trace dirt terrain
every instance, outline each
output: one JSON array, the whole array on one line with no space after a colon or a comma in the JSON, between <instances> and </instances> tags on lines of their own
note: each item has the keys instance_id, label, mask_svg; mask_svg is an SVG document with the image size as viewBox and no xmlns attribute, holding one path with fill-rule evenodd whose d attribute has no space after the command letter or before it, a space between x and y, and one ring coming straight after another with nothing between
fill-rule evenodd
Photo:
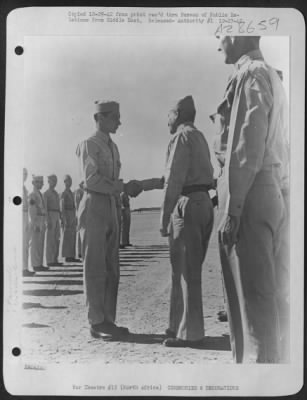
<instances>
[{"instance_id":1,"label":"dirt terrain","mask_svg":"<svg viewBox=\"0 0 307 400\"><path fill-rule=\"evenodd\" d=\"M107 343L90 337L83 291L82 264L67 264L60 267L52 267L49 271L38 273L33 277L23 279L22 356L24 362L55 363L87 363L99 360L108 363L232 363L229 339L228 323L217 321L217 313L224 308L223 292L216 235L212 236L206 260L203 267L202 282L205 327L207 339L202 349L183 348L177 349L164 347L162 344L164 331L168 324L170 285L170 268L167 239L159 236L159 213L155 212L132 213L131 240L133 247L120 250L121 275L119 291L117 321L119 325L130 327L131 335L124 341Z\"/></svg>"}]
</instances>

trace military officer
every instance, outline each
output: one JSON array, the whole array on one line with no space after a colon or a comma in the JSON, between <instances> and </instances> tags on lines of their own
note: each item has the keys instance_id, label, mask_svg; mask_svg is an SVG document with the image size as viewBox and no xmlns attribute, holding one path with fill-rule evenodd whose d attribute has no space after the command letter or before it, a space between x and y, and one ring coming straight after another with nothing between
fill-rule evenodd
<instances>
[{"instance_id":1,"label":"military officer","mask_svg":"<svg viewBox=\"0 0 307 400\"><path fill-rule=\"evenodd\" d=\"M216 120L219 127L215 145L215 151L220 162L221 172L218 181L219 211L219 247L227 299L229 320L231 333L231 343L234 359L239 364L247 358L248 343L252 340L256 347L256 362L261 363L275 363L280 361L280 330L278 306L278 291L277 283L280 269L276 261L276 254L280 241L280 234L285 216L285 208L280 188L288 185L287 112L286 98L278 74L264 60L259 47L260 37L241 37L222 37L220 47L225 57L225 63L234 65L234 72L229 80L223 100L217 109Z\"/></svg>"},{"instance_id":2,"label":"military officer","mask_svg":"<svg viewBox=\"0 0 307 400\"><path fill-rule=\"evenodd\" d=\"M29 225L28 200L28 193L27 189L24 184L27 179L28 173L27 169L23 167L23 196L22 200L23 210L23 276L32 276L36 273L35 272L28 269L29 254L29 240L30 236Z\"/></svg>"},{"instance_id":3,"label":"military officer","mask_svg":"<svg viewBox=\"0 0 307 400\"><path fill-rule=\"evenodd\" d=\"M74 196L71 190L72 183L72 179L69 175L65 175L64 179L65 189L62 193L60 197L60 205L62 220L62 249L61 253L66 262L79 262L80 260L75 258L76 242L76 230L77 226L76 211L75 205Z\"/></svg>"},{"instance_id":4,"label":"military officer","mask_svg":"<svg viewBox=\"0 0 307 400\"><path fill-rule=\"evenodd\" d=\"M213 225L213 206L208 192L213 186L213 169L210 159L210 154L207 142L202 133L194 127L194 123L196 112L192 96L186 96L173 107L169 114L169 129L172 136L168 147L164 182L164 199L161 212L160 231L162 236L169 236L170 256L172 268L172 279L169 327L166 332L169 337L163 342L167 347L183 347L202 343L204 336L204 328L201 283L201 273Z\"/></svg>"},{"instance_id":5,"label":"military officer","mask_svg":"<svg viewBox=\"0 0 307 400\"><path fill-rule=\"evenodd\" d=\"M49 269L49 267L43 266L44 246L44 242L46 227L46 211L43 196L40 190L42 189L44 183L43 176L33 175L32 183L33 185L33 190L29 196L29 214L30 236L29 248L30 250L31 265L34 271L45 271Z\"/></svg>"},{"instance_id":6,"label":"military officer","mask_svg":"<svg viewBox=\"0 0 307 400\"><path fill-rule=\"evenodd\" d=\"M131 218L130 201L129 197L126 192L122 192L120 196L121 204L121 233L120 248L124 248L128 246L133 246L130 242L130 230Z\"/></svg>"},{"instance_id":7,"label":"military officer","mask_svg":"<svg viewBox=\"0 0 307 400\"><path fill-rule=\"evenodd\" d=\"M47 218L46 243L46 260L48 266L59 266L63 264L58 261L59 252L60 236L60 221L61 217L60 208L60 200L59 195L55 189L57 182L57 176L53 174L53 175L48 176L48 180L49 188L44 194L44 200L46 208Z\"/></svg>"},{"instance_id":8,"label":"military officer","mask_svg":"<svg viewBox=\"0 0 307 400\"><path fill-rule=\"evenodd\" d=\"M80 230L84 260L84 275L85 289L88 308L88 317L91 327L90 331L93 337L108 340L115 338L120 338L130 333L126 327L120 327L115 324L117 297L119 281L119 225L117 205L117 200L121 192L125 191L131 196L135 196L143 190L135 180L125 184L119 179L120 167L120 160L118 148L111 138L110 134L115 134L120 124L120 117L119 104L114 101L96 101L94 111L94 117L96 125L96 132L78 145L76 152L80 162L85 192L80 204L78 212L78 226Z\"/></svg>"},{"instance_id":9,"label":"military officer","mask_svg":"<svg viewBox=\"0 0 307 400\"><path fill-rule=\"evenodd\" d=\"M78 211L81 200L84 194L83 182L80 182L78 190L77 188L74 194L74 197L76 212L78 215ZM77 230L77 236L76 241L77 245L77 249L76 254L77 252L77 257L82 258L82 254L81 239L80 232L81 231Z\"/></svg>"}]
</instances>

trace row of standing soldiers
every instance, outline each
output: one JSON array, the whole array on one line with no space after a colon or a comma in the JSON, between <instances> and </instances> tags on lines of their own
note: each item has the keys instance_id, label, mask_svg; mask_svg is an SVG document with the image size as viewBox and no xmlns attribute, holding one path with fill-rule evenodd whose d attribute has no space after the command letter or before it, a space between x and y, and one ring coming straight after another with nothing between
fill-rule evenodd
<instances>
[{"instance_id":1,"label":"row of standing soldiers","mask_svg":"<svg viewBox=\"0 0 307 400\"><path fill-rule=\"evenodd\" d=\"M81 262L82 254L80 235L77 226L77 214L80 202L84 193L82 181L77 189L73 193L71 189L72 183L72 179L68 174L64 178L65 190L59 195L55 188L57 184L57 179L56 175L52 175L48 176L48 180L49 188L42 195L41 190L44 184L43 176L33 175L32 183L33 185L33 190L29 195L25 186L23 186L23 276L30 276L34 275L36 271L43 271L48 270L50 266L59 266L63 264L59 261L61 229L62 235L61 256L68 262ZM123 192L120 198L120 213L118 218L122 220L121 239L121 248L131 245L129 237L130 227L130 204L129 197ZM26 181L28 173L26 169L23 170L23 180ZM47 266L43 266L44 256L44 248L45 250ZM29 255L30 257L30 269L29 266Z\"/></svg>"},{"instance_id":2,"label":"row of standing soldiers","mask_svg":"<svg viewBox=\"0 0 307 400\"><path fill-rule=\"evenodd\" d=\"M62 230L61 254L66 262L76 262L81 261L76 258L76 252L80 257L80 241L77 234L77 209L83 194L82 184L74 193L71 191L72 181L71 177L67 174L64 179L65 190L59 195L55 188L57 184L57 177L53 175L48 176L48 181L49 187L42 195L41 190L44 184L43 176L33 175L32 183L33 185L33 190L29 195L25 186L23 188L23 275L28 276L32 275L37 271L45 271L51 266L56 266L63 265L59 261L61 230ZM23 177L24 183L27 178L27 170L24 169ZM44 248L45 252L47 266L44 266Z\"/></svg>"}]
</instances>

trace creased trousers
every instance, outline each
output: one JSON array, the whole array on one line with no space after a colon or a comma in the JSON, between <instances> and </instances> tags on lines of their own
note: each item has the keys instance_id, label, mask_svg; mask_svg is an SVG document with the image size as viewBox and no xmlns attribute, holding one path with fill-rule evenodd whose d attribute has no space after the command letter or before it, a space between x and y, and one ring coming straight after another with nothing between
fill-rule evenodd
<instances>
[{"instance_id":1,"label":"creased trousers","mask_svg":"<svg viewBox=\"0 0 307 400\"><path fill-rule=\"evenodd\" d=\"M130 209L122 209L121 212L121 244L124 245L130 244L130 230L131 218L131 214Z\"/></svg>"},{"instance_id":2,"label":"creased trousers","mask_svg":"<svg viewBox=\"0 0 307 400\"><path fill-rule=\"evenodd\" d=\"M106 195L92 193L85 193L81 201L78 214L78 226L81 235L84 269L84 281L89 323L93 325L108 321L114 323L116 315L116 310L119 279L119 237L117 208L113 197Z\"/></svg>"},{"instance_id":3,"label":"creased trousers","mask_svg":"<svg viewBox=\"0 0 307 400\"><path fill-rule=\"evenodd\" d=\"M75 256L76 244L76 214L75 210L65 210L65 217L66 221L64 224L63 230L62 247L62 252L61 250L62 257L67 258L74 258Z\"/></svg>"},{"instance_id":4,"label":"creased trousers","mask_svg":"<svg viewBox=\"0 0 307 400\"><path fill-rule=\"evenodd\" d=\"M240 221L239 236L238 242L231 248L223 245L219 237L219 248L228 308L228 315L230 327L230 335L233 358L238 363L242 363L248 355L249 343L253 344L256 349L257 362L264 363L275 363L280 361L280 316L278 308L279 277L281 273L281 266L277 261L277 250L280 243L285 214L285 209L282 195L271 171L261 171L257 176L247 196ZM224 175L218 180L218 187L220 206L225 200L225 186ZM220 220L224 209L222 206L219 218Z\"/></svg>"},{"instance_id":5,"label":"creased trousers","mask_svg":"<svg viewBox=\"0 0 307 400\"><path fill-rule=\"evenodd\" d=\"M169 329L176 333L176 337L183 340L189 340L193 341L202 339L204 336L204 325L202 299L201 278L202 267L206 254L213 225L213 210L211 201L208 194L204 192L196 192L179 198L171 218L169 243L170 249L170 257L172 269L172 279L169 322Z\"/></svg>"},{"instance_id":6,"label":"creased trousers","mask_svg":"<svg viewBox=\"0 0 307 400\"><path fill-rule=\"evenodd\" d=\"M58 262L59 251L60 237L60 216L59 212L55 211L48 211L47 227L46 234L46 258L47 264L54 263Z\"/></svg>"},{"instance_id":7,"label":"creased trousers","mask_svg":"<svg viewBox=\"0 0 307 400\"><path fill-rule=\"evenodd\" d=\"M43 265L44 249L45 229L46 231L45 222L45 217L42 216L38 218L37 226L40 228L39 232L35 231L33 227L34 226L30 226L30 240L29 245L31 262L31 266L34 267L38 267Z\"/></svg>"}]
</instances>

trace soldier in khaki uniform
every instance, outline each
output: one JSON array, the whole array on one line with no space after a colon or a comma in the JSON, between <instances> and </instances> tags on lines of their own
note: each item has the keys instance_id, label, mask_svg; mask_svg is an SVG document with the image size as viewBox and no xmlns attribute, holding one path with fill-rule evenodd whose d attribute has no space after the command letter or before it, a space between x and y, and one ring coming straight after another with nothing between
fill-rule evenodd
<instances>
[{"instance_id":1,"label":"soldier in khaki uniform","mask_svg":"<svg viewBox=\"0 0 307 400\"><path fill-rule=\"evenodd\" d=\"M281 272L280 264L276 262L281 242L281 233L285 218L285 207L281 189L288 185L287 106L285 94L280 80L275 70L266 64L259 49L259 37L222 37L220 48L225 53L225 62L235 66L234 72L228 83L224 98L217 110L216 119L219 126L217 138L215 142L215 151L220 162L221 172L218 181L219 209L219 236L220 254L227 298L232 348L234 359L237 363L242 363L247 355L247 341L252 340L256 347L257 363L280 363L280 316L278 304L279 291L278 278Z\"/></svg>"},{"instance_id":2,"label":"soldier in khaki uniform","mask_svg":"<svg viewBox=\"0 0 307 400\"><path fill-rule=\"evenodd\" d=\"M109 134L115 134L120 124L119 104L113 101L96 102L94 116L97 131L93 135L79 144L77 148L77 153L80 163L85 192L80 204L78 212L78 226L80 230L82 245L82 252L84 256L84 276L86 296L88 308L88 317L91 328L92 337L108 340L125 336L130 332L124 327L118 327L115 323L118 287L119 283L119 228L117 200L121 192L125 191L131 196L135 196L143 190L135 180L125 184L119 179L120 167L120 159L118 149Z\"/></svg>"},{"instance_id":3,"label":"soldier in khaki uniform","mask_svg":"<svg viewBox=\"0 0 307 400\"><path fill-rule=\"evenodd\" d=\"M48 178L49 189L44 193L44 200L46 209L47 217L46 244L46 260L48 266L59 266L63 264L58 262L59 251L60 237L60 221L61 217L60 208L60 200L59 195L55 189L57 183L57 179L56 175L49 175Z\"/></svg>"},{"instance_id":4,"label":"soldier in khaki uniform","mask_svg":"<svg viewBox=\"0 0 307 400\"><path fill-rule=\"evenodd\" d=\"M35 272L28 269L29 257L29 243L30 235L29 224L28 201L28 192L24 184L23 185L23 196L22 200L23 212L23 276L32 276L36 273ZM23 184L27 180L28 172L26 168L24 168L23 171Z\"/></svg>"},{"instance_id":5,"label":"soldier in khaki uniform","mask_svg":"<svg viewBox=\"0 0 307 400\"><path fill-rule=\"evenodd\" d=\"M202 133L195 128L194 121L196 112L192 96L187 96L179 101L169 114L169 129L173 136L168 147L165 174L163 178L157 178L141 181L143 190L162 189L164 184L164 199L161 214L161 227L160 231L162 236L169 236L170 254L172 269L172 282L169 327L166 331L168 337L164 342L165 346L174 347L194 346L201 343L204 337L204 328L201 285L201 273L213 225L213 207L208 192L213 186L213 168L211 164L208 145Z\"/></svg>"},{"instance_id":6,"label":"soldier in khaki uniform","mask_svg":"<svg viewBox=\"0 0 307 400\"><path fill-rule=\"evenodd\" d=\"M37 176L33 175L33 179L32 182L33 186L33 190L29 197L29 214L30 236L30 240L29 245L30 251L31 265L34 271L45 271L50 268L43 266L44 245L44 241L46 228L46 211L43 196L40 190L43 186L44 182L42 176Z\"/></svg>"},{"instance_id":7,"label":"soldier in khaki uniform","mask_svg":"<svg viewBox=\"0 0 307 400\"><path fill-rule=\"evenodd\" d=\"M65 188L64 192L60 195L60 205L62 220L62 252L61 250L62 257L64 257L66 262L80 262L80 260L75 258L76 244L76 231L77 225L76 210L75 205L74 196L71 190L72 183L72 179L69 175L65 175L64 180Z\"/></svg>"},{"instance_id":8,"label":"soldier in khaki uniform","mask_svg":"<svg viewBox=\"0 0 307 400\"><path fill-rule=\"evenodd\" d=\"M131 220L130 201L129 196L124 192L120 194L121 206L121 217L120 244L120 248L124 248L128 246L133 246L130 242L130 228Z\"/></svg>"},{"instance_id":9,"label":"soldier in khaki uniform","mask_svg":"<svg viewBox=\"0 0 307 400\"><path fill-rule=\"evenodd\" d=\"M84 194L83 182L82 181L79 185L79 187L74 193L74 197L76 212L77 215L80 203ZM79 228L77 231L77 239L76 237L77 248L76 252L78 257L81 259L83 257L82 255L81 238Z\"/></svg>"}]
</instances>

